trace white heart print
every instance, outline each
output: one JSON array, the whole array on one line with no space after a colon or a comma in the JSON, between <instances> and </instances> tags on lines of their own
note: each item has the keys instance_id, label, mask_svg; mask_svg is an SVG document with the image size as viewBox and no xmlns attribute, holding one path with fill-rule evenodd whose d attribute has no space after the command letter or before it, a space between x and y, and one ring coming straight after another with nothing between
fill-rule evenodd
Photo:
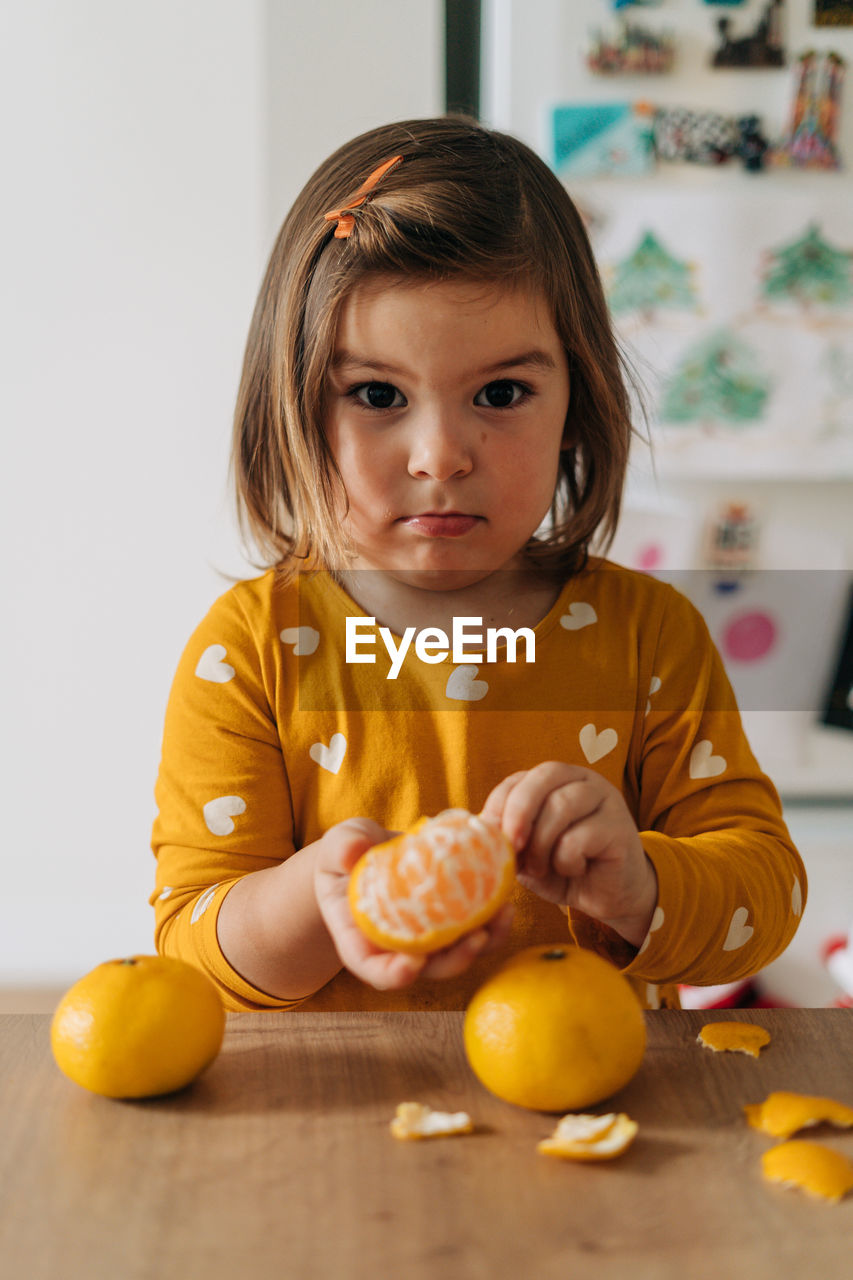
<instances>
[{"instance_id":1,"label":"white heart print","mask_svg":"<svg viewBox=\"0 0 853 1280\"><path fill-rule=\"evenodd\" d=\"M579 734L579 742L587 760L591 765L607 755L616 747L618 740L618 733L612 728L607 728L598 733L594 724L584 725Z\"/></svg>"},{"instance_id":2,"label":"white heart print","mask_svg":"<svg viewBox=\"0 0 853 1280\"><path fill-rule=\"evenodd\" d=\"M712 755L713 748L710 740L705 739L696 744L691 753L689 765L689 775L691 779L700 779L718 776L724 772L727 766L727 762L723 757Z\"/></svg>"},{"instance_id":3,"label":"white heart print","mask_svg":"<svg viewBox=\"0 0 853 1280\"><path fill-rule=\"evenodd\" d=\"M753 927L746 923L749 914L746 907L738 907L732 917L727 936L722 949L726 951L732 951L740 948L750 940L754 931Z\"/></svg>"},{"instance_id":4,"label":"white heart print","mask_svg":"<svg viewBox=\"0 0 853 1280\"><path fill-rule=\"evenodd\" d=\"M235 668L222 660L226 657L226 648L220 644L214 644L207 647L202 654L195 669L195 674L198 678L215 683L226 683L235 677Z\"/></svg>"},{"instance_id":5,"label":"white heart print","mask_svg":"<svg viewBox=\"0 0 853 1280\"><path fill-rule=\"evenodd\" d=\"M489 686L487 682L475 679L480 668L474 665L463 665L454 669L447 681L445 691L447 697L455 700L476 701L486 696Z\"/></svg>"},{"instance_id":6,"label":"white heart print","mask_svg":"<svg viewBox=\"0 0 853 1280\"><path fill-rule=\"evenodd\" d=\"M314 628L305 625L295 628L285 628L280 633L280 640L287 644L293 645L293 651L296 656L306 656L314 653L318 647L320 639L320 632Z\"/></svg>"},{"instance_id":7,"label":"white heart print","mask_svg":"<svg viewBox=\"0 0 853 1280\"><path fill-rule=\"evenodd\" d=\"M799 917L802 912L803 903L802 898L802 888L799 880L795 878L793 883L791 899L791 905L793 914Z\"/></svg>"},{"instance_id":8,"label":"white heart print","mask_svg":"<svg viewBox=\"0 0 853 1280\"><path fill-rule=\"evenodd\" d=\"M646 706L646 714L648 714L651 709L651 697L655 695L660 689L662 685L662 681L660 677L653 675L650 682L649 693Z\"/></svg>"},{"instance_id":9,"label":"white heart print","mask_svg":"<svg viewBox=\"0 0 853 1280\"><path fill-rule=\"evenodd\" d=\"M310 758L321 767L332 774L337 774L343 762L347 748L347 741L344 735L338 732L332 735L328 746L321 742L313 743L309 749Z\"/></svg>"},{"instance_id":10,"label":"white heart print","mask_svg":"<svg viewBox=\"0 0 853 1280\"><path fill-rule=\"evenodd\" d=\"M663 909L658 905L654 911L650 925L647 934L640 947L637 954L641 954L648 946L651 940L651 934L661 928L664 922L665 917Z\"/></svg>"},{"instance_id":11,"label":"white heart print","mask_svg":"<svg viewBox=\"0 0 853 1280\"><path fill-rule=\"evenodd\" d=\"M196 923L206 911L210 904L219 886L219 882L208 889L197 899L191 915L191 924Z\"/></svg>"},{"instance_id":12,"label":"white heart print","mask_svg":"<svg viewBox=\"0 0 853 1280\"><path fill-rule=\"evenodd\" d=\"M598 618L596 611L593 606L586 602L572 602L569 606L569 612L561 616L560 623L564 629L572 631L582 629L596 622Z\"/></svg>"},{"instance_id":13,"label":"white heart print","mask_svg":"<svg viewBox=\"0 0 853 1280\"><path fill-rule=\"evenodd\" d=\"M222 836L231 834L235 828L233 817L241 815L246 810L246 801L238 795L224 795L208 801L203 807L203 814L205 823L208 829L213 835Z\"/></svg>"}]
</instances>

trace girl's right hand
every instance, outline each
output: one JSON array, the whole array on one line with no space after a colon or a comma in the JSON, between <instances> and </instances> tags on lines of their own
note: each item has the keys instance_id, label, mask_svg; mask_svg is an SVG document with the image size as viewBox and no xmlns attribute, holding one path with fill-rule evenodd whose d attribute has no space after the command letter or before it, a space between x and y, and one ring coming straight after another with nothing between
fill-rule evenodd
<instances>
[{"instance_id":1,"label":"girl's right hand","mask_svg":"<svg viewBox=\"0 0 853 1280\"><path fill-rule=\"evenodd\" d=\"M438 979L455 977L465 971L479 955L500 945L509 935L513 908L508 903L491 922L448 947L425 956L413 956L398 952L382 950L366 937L357 926L350 910L348 892L350 875L357 861L368 848L397 834L366 818L354 818L335 824L315 845L314 888L319 910L343 965L359 979L381 991L405 987L419 978Z\"/></svg>"}]
</instances>

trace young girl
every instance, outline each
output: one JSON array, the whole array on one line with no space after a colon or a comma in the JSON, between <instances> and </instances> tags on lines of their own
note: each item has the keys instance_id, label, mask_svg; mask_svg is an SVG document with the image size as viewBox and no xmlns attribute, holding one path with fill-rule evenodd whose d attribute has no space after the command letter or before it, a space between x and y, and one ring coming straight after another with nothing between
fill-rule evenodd
<instances>
[{"instance_id":1,"label":"young girl","mask_svg":"<svg viewBox=\"0 0 853 1280\"><path fill-rule=\"evenodd\" d=\"M632 979L645 1006L678 1006L677 984L725 984L761 970L791 941L805 900L805 872L783 822L776 793L751 754L722 666L699 615L672 587L589 554L590 544L615 530L630 441L629 404L598 275L580 218L560 182L527 146L464 119L446 118L379 127L341 148L312 176L287 218L272 254L251 326L235 422L235 472L242 514L271 568L220 597L193 636L179 665L166 718L155 830L157 947L207 970L231 1009L460 1008L504 955L535 942L570 940L606 955ZM518 883L513 902L491 925L424 959L378 950L358 932L347 907L348 873L368 846L449 806L469 809L500 825L517 850Z\"/></svg>"}]
</instances>

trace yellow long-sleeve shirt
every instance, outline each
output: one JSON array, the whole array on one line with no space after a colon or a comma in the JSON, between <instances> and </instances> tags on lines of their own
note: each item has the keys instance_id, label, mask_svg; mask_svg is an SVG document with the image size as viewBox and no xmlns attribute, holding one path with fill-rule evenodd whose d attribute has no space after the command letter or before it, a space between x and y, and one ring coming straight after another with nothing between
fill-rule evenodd
<instances>
[{"instance_id":1,"label":"yellow long-sleeve shirt","mask_svg":"<svg viewBox=\"0 0 853 1280\"><path fill-rule=\"evenodd\" d=\"M686 598L664 583L593 557L584 571L569 580L546 617L535 628L535 662L521 640L514 663L481 647L481 661L422 662L411 648L391 681L392 659L352 599L324 572L282 584L272 572L234 587L217 601L192 637L178 667L167 711L152 846L158 861L154 894L156 947L207 970L231 1009L461 1008L505 953L533 943L574 940L609 957L629 976L646 1006L678 1005L677 984L719 984L753 975L781 953L796 930L806 897L806 874L782 818L778 795L750 752L728 680L703 620ZM498 781L548 759L592 767L622 791L657 874L660 896L649 933L638 950L586 915L565 912L518 885L513 931L504 951L483 956L457 979L416 983L401 992L377 992L344 970L305 1002L283 1001L255 988L230 966L218 945L216 921L223 898L238 878L277 864L343 819L364 815L395 831L450 806L479 810ZM358 653L376 662L346 661L346 618L361 620Z\"/></svg>"}]
</instances>

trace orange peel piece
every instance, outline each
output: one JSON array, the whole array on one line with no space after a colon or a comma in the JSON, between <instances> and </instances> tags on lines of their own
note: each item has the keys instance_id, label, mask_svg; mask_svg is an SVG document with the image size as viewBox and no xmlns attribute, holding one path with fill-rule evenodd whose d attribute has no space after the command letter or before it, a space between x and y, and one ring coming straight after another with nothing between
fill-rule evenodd
<instances>
[{"instance_id":1,"label":"orange peel piece","mask_svg":"<svg viewBox=\"0 0 853 1280\"><path fill-rule=\"evenodd\" d=\"M853 1108L830 1098L784 1091L770 1093L763 1103L745 1105L744 1110L750 1126L773 1137L786 1139L801 1129L824 1123L829 1123L840 1128L853 1128Z\"/></svg>"},{"instance_id":2,"label":"orange peel piece","mask_svg":"<svg viewBox=\"0 0 853 1280\"><path fill-rule=\"evenodd\" d=\"M758 1058L761 1049L770 1042L771 1036L765 1029L755 1024L733 1020L713 1022L702 1026L696 1040L705 1047L715 1052L740 1052Z\"/></svg>"},{"instance_id":3,"label":"orange peel piece","mask_svg":"<svg viewBox=\"0 0 853 1280\"><path fill-rule=\"evenodd\" d=\"M766 1180L780 1183L787 1187L798 1187L812 1195L837 1204L853 1187L853 1165L842 1153L818 1143L802 1140L794 1140L780 1144L765 1152L762 1157L762 1173Z\"/></svg>"},{"instance_id":4,"label":"orange peel piece","mask_svg":"<svg viewBox=\"0 0 853 1280\"><path fill-rule=\"evenodd\" d=\"M472 1133L474 1128L471 1118L466 1112L449 1113L438 1111L418 1102L404 1102L397 1105L395 1117L391 1122L390 1129L394 1137L403 1140L415 1140Z\"/></svg>"},{"instance_id":5,"label":"orange peel piece","mask_svg":"<svg viewBox=\"0 0 853 1280\"><path fill-rule=\"evenodd\" d=\"M537 1143L537 1151L542 1154L575 1161L601 1161L614 1158L626 1151L635 1139L639 1125L623 1113L612 1113L600 1116L596 1115L571 1113L560 1119L551 1137Z\"/></svg>"}]
</instances>

